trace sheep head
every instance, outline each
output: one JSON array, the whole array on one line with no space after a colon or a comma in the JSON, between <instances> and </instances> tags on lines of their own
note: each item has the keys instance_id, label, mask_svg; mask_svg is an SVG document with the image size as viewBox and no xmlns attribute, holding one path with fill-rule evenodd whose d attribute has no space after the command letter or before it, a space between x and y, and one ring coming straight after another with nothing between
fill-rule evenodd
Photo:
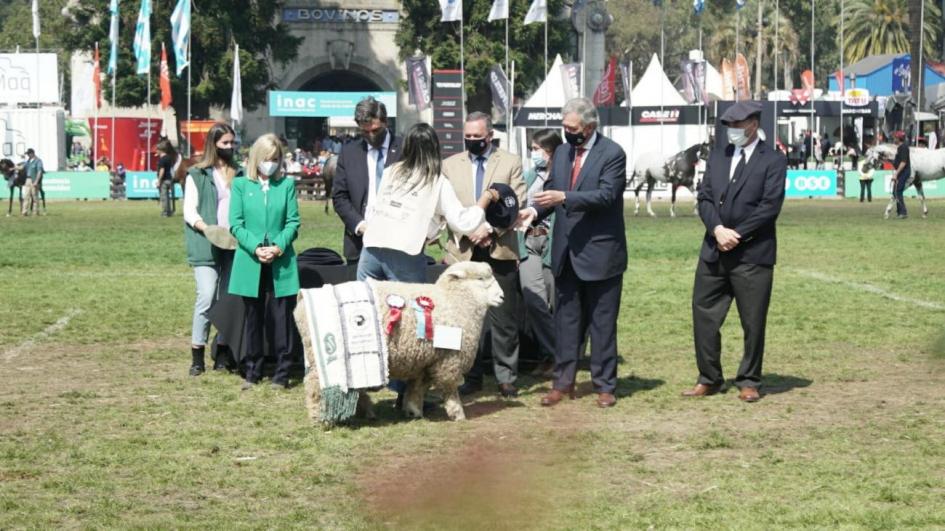
<instances>
[{"instance_id":1,"label":"sheep head","mask_svg":"<svg viewBox=\"0 0 945 531\"><path fill-rule=\"evenodd\" d=\"M490 266L486 263L474 262L460 262L451 266L444 271L437 282L437 286L446 289L461 283L464 290L468 290L470 294L491 307L495 307L501 305L504 299L504 294L494 277Z\"/></svg>"}]
</instances>

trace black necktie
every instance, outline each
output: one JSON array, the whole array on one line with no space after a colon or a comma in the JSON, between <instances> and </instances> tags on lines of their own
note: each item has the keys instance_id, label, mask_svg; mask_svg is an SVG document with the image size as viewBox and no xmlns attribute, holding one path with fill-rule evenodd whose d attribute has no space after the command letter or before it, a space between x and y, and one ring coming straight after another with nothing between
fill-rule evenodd
<instances>
[{"instance_id":1,"label":"black necktie","mask_svg":"<svg viewBox=\"0 0 945 531\"><path fill-rule=\"evenodd\" d=\"M734 172L720 200L720 205L722 205L729 196L733 188L740 179L742 179L746 163L746 155L744 150L742 150L739 162L737 164Z\"/></svg>"}]
</instances>

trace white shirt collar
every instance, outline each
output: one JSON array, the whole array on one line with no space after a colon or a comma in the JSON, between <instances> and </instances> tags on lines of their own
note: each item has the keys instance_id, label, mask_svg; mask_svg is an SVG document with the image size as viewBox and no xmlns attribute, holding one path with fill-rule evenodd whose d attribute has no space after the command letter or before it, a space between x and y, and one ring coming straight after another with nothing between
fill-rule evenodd
<instances>
[{"instance_id":1,"label":"white shirt collar","mask_svg":"<svg viewBox=\"0 0 945 531\"><path fill-rule=\"evenodd\" d=\"M733 158L736 159L740 158L741 154L741 150L745 152L746 161L750 159L752 155L760 140L760 139L756 134L755 140L751 143L743 147L739 146L735 146L735 150L733 154Z\"/></svg>"}]
</instances>

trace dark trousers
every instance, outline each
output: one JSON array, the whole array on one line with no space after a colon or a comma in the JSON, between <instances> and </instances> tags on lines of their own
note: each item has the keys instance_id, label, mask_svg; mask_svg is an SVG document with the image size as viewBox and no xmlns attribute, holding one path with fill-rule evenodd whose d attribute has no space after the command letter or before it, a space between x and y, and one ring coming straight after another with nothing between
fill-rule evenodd
<instances>
[{"instance_id":1,"label":"dark trousers","mask_svg":"<svg viewBox=\"0 0 945 531\"><path fill-rule=\"evenodd\" d=\"M488 330L492 331L490 344L496 381L500 384L512 384L516 381L518 373L519 343L519 297L518 262L513 260L494 260L481 251L474 253L473 261L486 262L492 267L494 276L504 295L503 303L497 307L490 307L487 313L483 334ZM484 368L484 349L485 341L481 340L476 359L471 369L466 375L466 382L482 383Z\"/></svg>"},{"instance_id":2,"label":"dark trousers","mask_svg":"<svg viewBox=\"0 0 945 531\"><path fill-rule=\"evenodd\" d=\"M591 344L590 370L593 384L597 392L614 393L617 381L617 342L616 329L622 289L622 274L600 281L584 281L578 278L568 258L560 275L555 278L556 293L555 322L558 333L555 354L555 389L566 390L575 382L579 357L582 351L585 335L589 333Z\"/></svg>"},{"instance_id":3,"label":"dark trousers","mask_svg":"<svg viewBox=\"0 0 945 531\"><path fill-rule=\"evenodd\" d=\"M903 196L907 180L907 176L902 176L895 181L893 189L894 191L894 198L896 202L896 210L898 216L907 216L907 211Z\"/></svg>"},{"instance_id":4,"label":"dark trousers","mask_svg":"<svg viewBox=\"0 0 945 531\"><path fill-rule=\"evenodd\" d=\"M737 387L760 387L764 352L766 321L773 281L773 267L753 264L729 263L724 258L712 263L699 260L695 275L692 302L694 341L699 378L698 383L709 385L721 385L724 381L721 363L721 329L734 297L744 334L744 352L735 381Z\"/></svg>"},{"instance_id":5,"label":"dark trousers","mask_svg":"<svg viewBox=\"0 0 945 531\"><path fill-rule=\"evenodd\" d=\"M872 178L867 180L859 180L860 188L860 194L859 201L862 202L864 201L864 197L867 198L868 203L872 201L871 187L873 182Z\"/></svg>"},{"instance_id":6,"label":"dark trousers","mask_svg":"<svg viewBox=\"0 0 945 531\"><path fill-rule=\"evenodd\" d=\"M273 283L271 266L263 264L261 269L259 297L243 297L246 308L246 316L244 332L244 342L246 346L246 356L243 360L246 380L255 383L261 379L264 360L264 330L268 326L271 331L270 335L272 351L276 357L276 368L272 378L273 383L286 383L292 363L291 351L293 351L294 331L293 314L296 296L275 297Z\"/></svg>"}]
</instances>

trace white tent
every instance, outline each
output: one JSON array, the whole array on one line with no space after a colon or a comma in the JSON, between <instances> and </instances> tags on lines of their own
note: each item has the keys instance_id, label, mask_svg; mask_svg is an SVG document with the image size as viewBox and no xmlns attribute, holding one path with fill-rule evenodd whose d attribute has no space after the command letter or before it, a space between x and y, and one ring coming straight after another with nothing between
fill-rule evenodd
<instances>
[{"instance_id":1,"label":"white tent","mask_svg":"<svg viewBox=\"0 0 945 531\"><path fill-rule=\"evenodd\" d=\"M524 106L527 108L541 108L548 107L554 109L560 109L566 102L566 98L563 79L561 73L561 67L563 62L559 53L555 58L552 65L543 82L527 101Z\"/></svg>"},{"instance_id":2,"label":"white tent","mask_svg":"<svg viewBox=\"0 0 945 531\"><path fill-rule=\"evenodd\" d=\"M710 101L723 99L722 79L720 73L706 60L706 91Z\"/></svg>"},{"instance_id":3,"label":"white tent","mask_svg":"<svg viewBox=\"0 0 945 531\"><path fill-rule=\"evenodd\" d=\"M686 105L686 102L664 73L656 53L654 53L646 70L631 93L631 100L634 106L677 106ZM627 106L625 101L621 106Z\"/></svg>"}]
</instances>

